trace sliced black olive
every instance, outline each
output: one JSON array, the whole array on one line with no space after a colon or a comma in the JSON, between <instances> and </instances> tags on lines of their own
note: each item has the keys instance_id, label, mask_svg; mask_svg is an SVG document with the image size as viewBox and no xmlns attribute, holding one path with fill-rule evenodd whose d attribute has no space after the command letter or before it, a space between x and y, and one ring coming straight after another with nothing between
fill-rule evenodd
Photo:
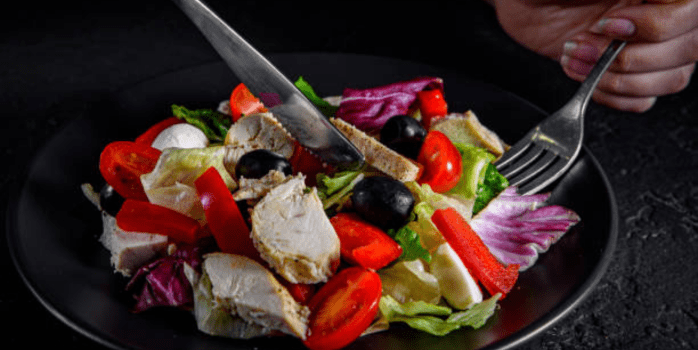
<instances>
[{"instance_id":1,"label":"sliced black olive","mask_svg":"<svg viewBox=\"0 0 698 350\"><path fill-rule=\"evenodd\" d=\"M117 193L112 186L106 184L101 188L100 193L100 205L103 210L112 216L116 216L121 207L125 200L122 196Z\"/></svg>"},{"instance_id":2,"label":"sliced black olive","mask_svg":"<svg viewBox=\"0 0 698 350\"><path fill-rule=\"evenodd\" d=\"M352 204L355 211L365 220L385 230L393 229L397 229L406 224L414 206L415 201L414 197L407 187L400 181L384 176L375 176L365 178L355 185L351 198Z\"/></svg>"},{"instance_id":3,"label":"sliced black olive","mask_svg":"<svg viewBox=\"0 0 698 350\"><path fill-rule=\"evenodd\" d=\"M260 179L272 170L276 170L285 174L286 175L292 175L292 168L290 163L287 159L280 155L271 151L264 149L258 149L244 154L239 160L235 166L235 174L237 178L244 177L250 179Z\"/></svg>"},{"instance_id":4,"label":"sliced black olive","mask_svg":"<svg viewBox=\"0 0 698 350\"><path fill-rule=\"evenodd\" d=\"M397 115L388 120L381 129L380 134L380 141L388 147L405 156L412 159L416 159L427 133L426 129L421 124L421 123L412 117L404 115Z\"/></svg>"}]
</instances>

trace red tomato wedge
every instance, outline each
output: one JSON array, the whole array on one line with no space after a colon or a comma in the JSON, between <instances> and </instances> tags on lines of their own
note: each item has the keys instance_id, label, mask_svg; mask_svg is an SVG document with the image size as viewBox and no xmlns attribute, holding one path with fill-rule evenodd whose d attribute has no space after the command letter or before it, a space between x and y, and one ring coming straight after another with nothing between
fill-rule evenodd
<instances>
[{"instance_id":1,"label":"red tomato wedge","mask_svg":"<svg viewBox=\"0 0 698 350\"><path fill-rule=\"evenodd\" d=\"M328 282L320 288L307 305L311 311L308 334L304 343L310 350L332 350L341 348L351 343L357 338L370 326L378 311L378 306L382 291L382 285L379 275L372 270L356 266L346 268L330 278Z\"/></svg>"},{"instance_id":2,"label":"red tomato wedge","mask_svg":"<svg viewBox=\"0 0 698 350\"><path fill-rule=\"evenodd\" d=\"M433 130L429 131L420 150L417 160L424 168L423 172L418 181L421 184L429 184L433 191L440 193L446 192L457 185L462 173L462 159L460 153L447 136L439 131Z\"/></svg>"},{"instance_id":3,"label":"red tomato wedge","mask_svg":"<svg viewBox=\"0 0 698 350\"><path fill-rule=\"evenodd\" d=\"M472 229L466 220L453 208L436 210L431 219L447 241L463 262L466 267L473 275L487 290L491 294L501 293L503 299L513 287L518 277L519 264L512 264L505 266L494 257L478 235Z\"/></svg>"},{"instance_id":4,"label":"red tomato wedge","mask_svg":"<svg viewBox=\"0 0 698 350\"><path fill-rule=\"evenodd\" d=\"M402 255L402 247L383 231L379 228L363 220L356 213L339 213L330 219L330 221L334 228L340 240L340 253L342 258L350 264L376 270L384 267Z\"/></svg>"},{"instance_id":5,"label":"red tomato wedge","mask_svg":"<svg viewBox=\"0 0 698 350\"><path fill-rule=\"evenodd\" d=\"M196 220L178 212L168 208L147 202L131 199L126 199L123 204L120 210L115 217L117 225L123 230L131 232L153 233L167 236L173 241L194 244L201 235L199 231L203 228Z\"/></svg>"},{"instance_id":6,"label":"red tomato wedge","mask_svg":"<svg viewBox=\"0 0 698 350\"><path fill-rule=\"evenodd\" d=\"M437 89L431 90L424 90L417 93L417 104L421 114L424 127L428 130L434 120L444 116L448 113L448 107L441 90Z\"/></svg>"},{"instance_id":7,"label":"red tomato wedge","mask_svg":"<svg viewBox=\"0 0 698 350\"><path fill-rule=\"evenodd\" d=\"M140 176L144 174L149 173L154 169L160 155L161 151L144 144L141 144L129 141L116 141L107 145L103 150L100 156L99 168L102 175L106 182L114 188L122 197L140 200L147 201L147 197L145 193L140 180Z\"/></svg>"},{"instance_id":8,"label":"red tomato wedge","mask_svg":"<svg viewBox=\"0 0 698 350\"><path fill-rule=\"evenodd\" d=\"M194 182L198 195L203 206L209 229L222 252L241 255L251 258L262 263L258 250L254 247L247 224L232 195L221 176L214 167L210 167L201 175Z\"/></svg>"},{"instance_id":9,"label":"red tomato wedge","mask_svg":"<svg viewBox=\"0 0 698 350\"><path fill-rule=\"evenodd\" d=\"M232 92L229 100L231 113L235 122L243 116L267 111L267 110L261 101L251 93L249 89L242 83L241 83L236 86Z\"/></svg>"},{"instance_id":10,"label":"red tomato wedge","mask_svg":"<svg viewBox=\"0 0 698 350\"><path fill-rule=\"evenodd\" d=\"M176 117L171 117L163 120L157 123L152 126L145 132L135 139L135 143L143 144L151 146L154 141L161 132L171 126L180 123L184 123L184 121L179 119Z\"/></svg>"},{"instance_id":11,"label":"red tomato wedge","mask_svg":"<svg viewBox=\"0 0 698 350\"><path fill-rule=\"evenodd\" d=\"M331 172L331 169L323 163L321 159L313 154L299 143L296 141L294 151L289 161L292 167L294 174L303 173L306 177L306 185L311 187L316 185L316 178L317 174Z\"/></svg>"}]
</instances>

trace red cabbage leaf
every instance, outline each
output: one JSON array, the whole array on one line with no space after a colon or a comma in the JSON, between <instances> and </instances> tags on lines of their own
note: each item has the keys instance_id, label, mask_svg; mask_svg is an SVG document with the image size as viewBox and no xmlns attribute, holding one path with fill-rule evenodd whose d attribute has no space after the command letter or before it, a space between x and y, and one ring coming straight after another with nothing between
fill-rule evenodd
<instances>
[{"instance_id":1,"label":"red cabbage leaf","mask_svg":"<svg viewBox=\"0 0 698 350\"><path fill-rule=\"evenodd\" d=\"M347 88L343 91L342 98L335 116L354 125L359 129L369 133L377 131L384 125L387 120L396 115L407 114L417 97L417 92L427 89L439 89L443 91L443 80L435 77L421 77L410 80L398 82L382 86L364 89L357 89Z\"/></svg>"},{"instance_id":2,"label":"red cabbage leaf","mask_svg":"<svg viewBox=\"0 0 698 350\"><path fill-rule=\"evenodd\" d=\"M551 194L519 195L515 187L510 186L491 201L485 208L472 218L470 224L472 228L481 238L498 260L505 264L520 264L520 271L525 270L534 264L540 253L546 252L552 244L556 242L574 225L580 221L580 217L572 210L556 205L543 205Z\"/></svg>"},{"instance_id":3,"label":"red cabbage leaf","mask_svg":"<svg viewBox=\"0 0 698 350\"><path fill-rule=\"evenodd\" d=\"M170 306L188 310L193 309L193 292L192 287L184 272L185 263L199 272L202 261L202 248L197 246L183 246L171 255L161 258L141 267L134 275L126 286L126 291L132 293L135 301L131 311L138 313L157 306Z\"/></svg>"}]
</instances>

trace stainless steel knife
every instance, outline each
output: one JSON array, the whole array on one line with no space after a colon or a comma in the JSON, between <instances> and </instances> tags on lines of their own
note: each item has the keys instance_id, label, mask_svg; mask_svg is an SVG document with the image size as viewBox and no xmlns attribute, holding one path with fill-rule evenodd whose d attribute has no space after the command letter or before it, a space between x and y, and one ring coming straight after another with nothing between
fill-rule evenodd
<instances>
[{"instance_id":1,"label":"stainless steel knife","mask_svg":"<svg viewBox=\"0 0 698 350\"><path fill-rule=\"evenodd\" d=\"M239 79L257 96L264 94L276 94L282 103L269 109L277 119L297 141L327 163L343 169L354 169L363 165L365 156L339 131L330 122L280 71L201 1L197 0L172 0L184 12L199 29Z\"/></svg>"}]
</instances>

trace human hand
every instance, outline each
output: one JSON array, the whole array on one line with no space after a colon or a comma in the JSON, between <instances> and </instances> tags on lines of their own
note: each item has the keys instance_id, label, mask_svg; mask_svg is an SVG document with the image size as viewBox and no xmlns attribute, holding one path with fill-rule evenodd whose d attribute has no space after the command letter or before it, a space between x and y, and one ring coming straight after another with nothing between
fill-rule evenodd
<instances>
[{"instance_id":1,"label":"human hand","mask_svg":"<svg viewBox=\"0 0 698 350\"><path fill-rule=\"evenodd\" d=\"M611 40L615 38L627 40L628 44L621 52L599 83L593 97L596 102L620 110L643 112L653 107L657 97L682 91L689 83L698 59L698 0L572 0L493 0L499 21L503 29L516 41L534 51L560 62L565 73L575 81L582 81Z\"/></svg>"}]
</instances>

